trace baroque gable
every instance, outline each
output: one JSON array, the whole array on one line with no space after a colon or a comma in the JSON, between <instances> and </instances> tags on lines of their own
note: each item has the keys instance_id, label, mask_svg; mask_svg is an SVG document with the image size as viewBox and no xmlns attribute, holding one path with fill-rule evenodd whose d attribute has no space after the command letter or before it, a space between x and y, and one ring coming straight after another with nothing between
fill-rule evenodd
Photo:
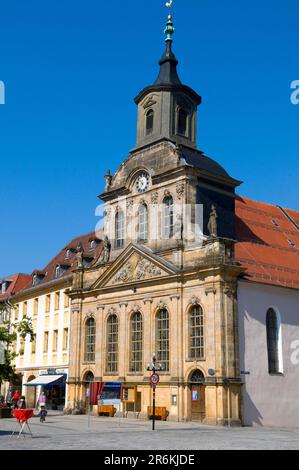
<instances>
[{"instance_id":1,"label":"baroque gable","mask_svg":"<svg viewBox=\"0 0 299 470\"><path fill-rule=\"evenodd\" d=\"M148 249L138 247L134 245L130 245L120 256L97 281L92 288L107 287L121 285L134 282L134 283L153 279L155 278L164 277L175 274L177 272L177 268L170 263L155 255Z\"/></svg>"}]
</instances>

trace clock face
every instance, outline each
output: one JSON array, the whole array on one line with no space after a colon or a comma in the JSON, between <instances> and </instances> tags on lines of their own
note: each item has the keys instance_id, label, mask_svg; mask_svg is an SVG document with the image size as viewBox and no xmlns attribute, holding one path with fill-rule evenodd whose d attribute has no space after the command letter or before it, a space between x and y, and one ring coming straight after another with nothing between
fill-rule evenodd
<instances>
[{"instance_id":1,"label":"clock face","mask_svg":"<svg viewBox=\"0 0 299 470\"><path fill-rule=\"evenodd\" d=\"M148 174L144 172L145 173L141 173L137 179L136 184L137 191L140 193L144 192L148 189L149 183L149 176Z\"/></svg>"}]
</instances>

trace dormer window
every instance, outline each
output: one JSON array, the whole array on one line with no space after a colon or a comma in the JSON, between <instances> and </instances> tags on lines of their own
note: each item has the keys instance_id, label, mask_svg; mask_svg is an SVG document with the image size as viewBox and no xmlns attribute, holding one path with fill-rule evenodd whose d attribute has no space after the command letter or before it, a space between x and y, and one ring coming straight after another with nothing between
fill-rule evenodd
<instances>
[{"instance_id":1,"label":"dormer window","mask_svg":"<svg viewBox=\"0 0 299 470\"><path fill-rule=\"evenodd\" d=\"M186 111L184 109L180 109L178 113L178 134L183 135L181 136L186 136L187 132L188 115Z\"/></svg>"},{"instance_id":2,"label":"dormer window","mask_svg":"<svg viewBox=\"0 0 299 470\"><path fill-rule=\"evenodd\" d=\"M90 243L90 248L91 250L95 249L96 245L96 244L95 240L91 240Z\"/></svg>"},{"instance_id":3,"label":"dormer window","mask_svg":"<svg viewBox=\"0 0 299 470\"><path fill-rule=\"evenodd\" d=\"M146 134L147 136L152 134L154 129L154 112L152 109L148 111L146 115Z\"/></svg>"},{"instance_id":4,"label":"dormer window","mask_svg":"<svg viewBox=\"0 0 299 470\"><path fill-rule=\"evenodd\" d=\"M4 294L6 293L7 289L7 283L5 280L1 285L1 293Z\"/></svg>"},{"instance_id":5,"label":"dormer window","mask_svg":"<svg viewBox=\"0 0 299 470\"><path fill-rule=\"evenodd\" d=\"M69 259L71 256L71 251L69 248L66 252L65 257L65 259Z\"/></svg>"},{"instance_id":6,"label":"dormer window","mask_svg":"<svg viewBox=\"0 0 299 470\"><path fill-rule=\"evenodd\" d=\"M56 265L55 273L55 277L58 278L60 277L61 273L61 267L59 264L57 267Z\"/></svg>"},{"instance_id":7,"label":"dormer window","mask_svg":"<svg viewBox=\"0 0 299 470\"><path fill-rule=\"evenodd\" d=\"M34 273L32 277L32 285L33 287L38 285L43 279L45 276L45 274L43 273Z\"/></svg>"}]
</instances>

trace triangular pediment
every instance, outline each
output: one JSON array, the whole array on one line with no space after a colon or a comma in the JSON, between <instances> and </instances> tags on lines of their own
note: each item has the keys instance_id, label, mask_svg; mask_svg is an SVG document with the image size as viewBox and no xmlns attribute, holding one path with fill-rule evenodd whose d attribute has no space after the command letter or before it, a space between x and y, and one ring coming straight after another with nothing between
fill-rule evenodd
<instances>
[{"instance_id":1,"label":"triangular pediment","mask_svg":"<svg viewBox=\"0 0 299 470\"><path fill-rule=\"evenodd\" d=\"M131 244L109 267L100 277L92 287L94 289L106 287L110 287L127 284L140 282L157 278L168 277L178 272L178 269L171 263L154 254L150 249Z\"/></svg>"}]
</instances>

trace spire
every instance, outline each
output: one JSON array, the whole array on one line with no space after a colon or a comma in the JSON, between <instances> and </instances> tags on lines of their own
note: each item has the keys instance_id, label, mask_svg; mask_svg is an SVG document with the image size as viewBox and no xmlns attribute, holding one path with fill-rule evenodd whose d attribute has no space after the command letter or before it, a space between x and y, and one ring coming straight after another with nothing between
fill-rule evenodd
<instances>
[{"instance_id":1,"label":"spire","mask_svg":"<svg viewBox=\"0 0 299 470\"><path fill-rule=\"evenodd\" d=\"M154 85L180 85L182 84L178 76L177 69L178 62L172 50L173 35L175 30L173 23L172 15L169 15L166 27L164 31L166 38L166 50L159 63L160 67L159 75ZM169 8L172 6L172 1L166 4Z\"/></svg>"}]
</instances>

